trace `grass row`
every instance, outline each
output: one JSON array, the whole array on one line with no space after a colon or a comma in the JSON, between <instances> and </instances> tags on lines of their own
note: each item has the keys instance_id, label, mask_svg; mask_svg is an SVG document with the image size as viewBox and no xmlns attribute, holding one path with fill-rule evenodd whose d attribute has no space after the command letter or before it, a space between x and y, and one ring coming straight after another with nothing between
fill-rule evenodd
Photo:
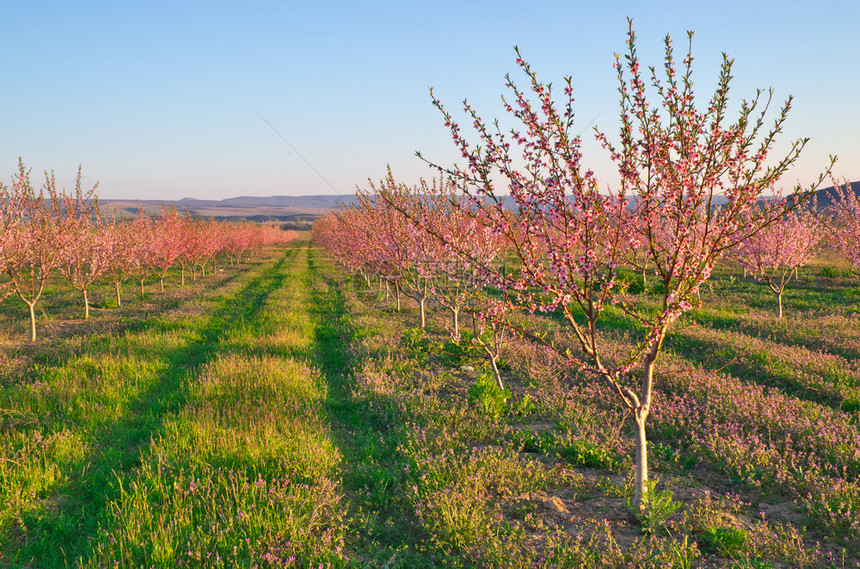
<instances>
[{"instance_id":1,"label":"grass row","mask_svg":"<svg viewBox=\"0 0 860 569\"><path fill-rule=\"evenodd\" d=\"M30 379L5 386L2 395L4 429L0 438L0 565L12 567L198 567L306 565L343 558L337 474L341 456L330 440L324 414L327 385L315 362L305 248L295 248L238 276L222 278L218 288L193 300L181 299L171 308L135 322L66 342L32 369Z\"/></svg>"},{"instance_id":2,"label":"grass row","mask_svg":"<svg viewBox=\"0 0 860 569\"><path fill-rule=\"evenodd\" d=\"M397 312L374 302L374 293L343 277L314 249L300 244L243 272L228 272L198 288L199 296L153 297L126 318L88 324L90 334L60 335L51 343L26 349L24 374L5 373L0 408L0 566L6 567L745 567L856 567L856 550L843 539L855 535L851 476L860 470L852 443L857 427L850 404L856 388L852 353L828 349L839 342L827 330L851 336L852 314L779 323L758 317L759 307L737 308L718 287L706 297L704 326L679 330L670 344L661 374L651 447L656 499L644 517L629 514L631 443L628 420L604 389L569 374L549 353L515 340L505 347L503 374L512 392L505 402L469 345L453 343L444 331L445 314L435 314L427 331L416 329L413 309ZM802 346L789 340L801 330L811 331ZM807 488L825 493L806 498L795 493ZM612 342L623 348L623 328Z\"/></svg>"},{"instance_id":3,"label":"grass row","mask_svg":"<svg viewBox=\"0 0 860 569\"><path fill-rule=\"evenodd\" d=\"M850 351L828 350L854 336L852 307L837 305L834 315L793 314L780 323L762 308L764 292L733 274L705 294L704 325L681 329L674 335L661 366L655 414L652 420L652 472L659 481L651 514L636 520L624 506L630 495L631 437L628 421L610 392L569 374L551 354L515 340L506 345L503 373L513 394L507 404L482 380L481 361L447 339L441 313L427 331L418 330L414 312L396 313L371 292L345 295L356 325L353 397L371 402L378 418L395 417L383 430L409 468L406 475L383 469L374 478L406 508L401 527L411 530L414 542L399 553L403 566L578 567L857 567L858 520L855 483L857 422L853 405L856 373ZM757 302L741 305L728 289L739 286ZM607 336L624 353L625 328ZM821 295L837 297L848 283L836 283ZM806 342L791 341L809 331Z\"/></svg>"}]
</instances>

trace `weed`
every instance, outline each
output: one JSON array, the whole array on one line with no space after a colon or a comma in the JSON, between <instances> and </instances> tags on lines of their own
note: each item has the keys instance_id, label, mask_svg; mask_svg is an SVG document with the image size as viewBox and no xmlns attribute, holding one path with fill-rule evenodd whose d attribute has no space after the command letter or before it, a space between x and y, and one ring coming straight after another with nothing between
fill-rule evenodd
<instances>
[{"instance_id":1,"label":"weed","mask_svg":"<svg viewBox=\"0 0 860 569\"><path fill-rule=\"evenodd\" d=\"M478 374L475 384L469 388L468 395L470 403L477 406L484 416L493 421L498 421L508 413L509 407L507 402L511 395L510 391L506 389L500 389L494 379L492 371L486 369Z\"/></svg>"},{"instance_id":2,"label":"weed","mask_svg":"<svg viewBox=\"0 0 860 569\"><path fill-rule=\"evenodd\" d=\"M749 556L745 554L739 554L736 559L735 557L729 566L729 569L774 569L774 565L770 561L762 559L756 556Z\"/></svg>"},{"instance_id":3,"label":"weed","mask_svg":"<svg viewBox=\"0 0 860 569\"><path fill-rule=\"evenodd\" d=\"M703 550L721 555L725 557L734 558L743 551L747 540L747 532L739 528L713 527L707 529L699 535L699 542Z\"/></svg>"},{"instance_id":4,"label":"weed","mask_svg":"<svg viewBox=\"0 0 860 569\"><path fill-rule=\"evenodd\" d=\"M432 345L428 336L425 330L416 326L415 328L408 328L404 330L402 339L405 345L414 357L422 361L426 360L427 356L432 350Z\"/></svg>"},{"instance_id":5,"label":"weed","mask_svg":"<svg viewBox=\"0 0 860 569\"><path fill-rule=\"evenodd\" d=\"M648 534L655 534L664 532L670 517L681 507L681 503L673 500L674 495L672 491L668 490L656 491L657 480L646 481L647 490L641 498L641 503L638 508L633 506L632 501L627 501L627 506L639 523L642 531Z\"/></svg>"},{"instance_id":6,"label":"weed","mask_svg":"<svg viewBox=\"0 0 860 569\"><path fill-rule=\"evenodd\" d=\"M839 269L835 267L831 266L823 266L819 272L820 276L829 278L850 277L854 276L850 269Z\"/></svg>"},{"instance_id":7,"label":"weed","mask_svg":"<svg viewBox=\"0 0 860 569\"><path fill-rule=\"evenodd\" d=\"M511 410L512 414L518 417L523 418L529 417L535 413L537 409L532 397L529 393L525 393L522 398L519 399L514 402Z\"/></svg>"},{"instance_id":8,"label":"weed","mask_svg":"<svg viewBox=\"0 0 860 569\"><path fill-rule=\"evenodd\" d=\"M440 350L440 361L445 365L458 368L470 364L485 358L474 342L475 336L473 332L469 330L463 330L458 339L450 339L443 344Z\"/></svg>"},{"instance_id":9,"label":"weed","mask_svg":"<svg viewBox=\"0 0 860 569\"><path fill-rule=\"evenodd\" d=\"M617 459L612 452L585 439L574 439L569 446L560 449L558 454L563 458L570 463L592 468L605 468L611 470L617 467L618 463Z\"/></svg>"}]
</instances>

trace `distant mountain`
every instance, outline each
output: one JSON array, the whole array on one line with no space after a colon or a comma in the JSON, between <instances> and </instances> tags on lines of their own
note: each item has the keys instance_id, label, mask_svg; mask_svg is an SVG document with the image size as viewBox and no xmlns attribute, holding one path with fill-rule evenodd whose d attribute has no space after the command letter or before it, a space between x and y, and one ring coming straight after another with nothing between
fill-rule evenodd
<instances>
[{"instance_id":1,"label":"distant mountain","mask_svg":"<svg viewBox=\"0 0 860 569\"><path fill-rule=\"evenodd\" d=\"M115 209L127 216L133 216L141 206L149 213L158 213L163 205L175 207L181 211L189 211L192 215L234 221L245 219L255 221L298 221L315 219L329 210L345 205L349 206L357 203L356 194L337 195L274 196L268 197L243 196L219 200L203 200L195 198L185 198L172 202L165 202L157 200L139 200L100 199L99 201L105 211L109 212ZM822 210L832 204L833 186L816 191L817 207ZM852 183L853 192L860 197L860 181ZM513 200L509 197L504 197L505 207L514 208ZM726 200L721 196L714 196L714 203L719 205Z\"/></svg>"},{"instance_id":2,"label":"distant mountain","mask_svg":"<svg viewBox=\"0 0 860 569\"><path fill-rule=\"evenodd\" d=\"M817 211L821 211L833 205L836 196L834 186L830 186L816 191L807 203L815 202L815 207ZM857 182L851 182L851 186L854 193L860 199L860 181ZM787 201L792 204L793 201L793 196L788 196Z\"/></svg>"},{"instance_id":3,"label":"distant mountain","mask_svg":"<svg viewBox=\"0 0 860 569\"><path fill-rule=\"evenodd\" d=\"M834 186L829 186L829 187L816 191L815 197L817 202L817 209L821 210L828 207L833 204L835 195L835 190ZM850 183L854 195L860 198L860 181L856 181Z\"/></svg>"},{"instance_id":4,"label":"distant mountain","mask_svg":"<svg viewBox=\"0 0 860 569\"><path fill-rule=\"evenodd\" d=\"M98 201L105 211L117 210L127 216L133 215L141 208L150 213L158 213L163 206L176 208L181 211L186 211L196 216L236 221L244 219L255 221L293 221L303 219L312 219L318 217L330 209L343 205L350 205L357 202L355 194L341 195L276 196L268 197L243 196L221 200L203 200L195 198L185 198L171 202L156 200L102 199Z\"/></svg>"},{"instance_id":5,"label":"distant mountain","mask_svg":"<svg viewBox=\"0 0 860 569\"><path fill-rule=\"evenodd\" d=\"M321 210L327 210L342 205L350 205L357 202L354 193L344 196L336 195L281 196L261 197L246 196L226 199L219 202L225 205L243 207L283 207L306 208L317 208Z\"/></svg>"}]
</instances>

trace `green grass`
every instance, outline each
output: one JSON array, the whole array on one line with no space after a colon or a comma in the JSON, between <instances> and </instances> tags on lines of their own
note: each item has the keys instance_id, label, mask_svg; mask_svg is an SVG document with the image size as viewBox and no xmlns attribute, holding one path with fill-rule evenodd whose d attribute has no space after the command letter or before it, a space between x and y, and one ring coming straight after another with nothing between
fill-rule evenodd
<instances>
[{"instance_id":1,"label":"green grass","mask_svg":"<svg viewBox=\"0 0 860 569\"><path fill-rule=\"evenodd\" d=\"M0 304L0 318L8 328L0 363L0 567L631 567L850 567L859 560L850 545L824 533L806 506L743 481L668 426L651 446L651 466L663 498L645 518L630 516L632 446L628 418L612 399L533 346L517 339L505 345L503 376L510 392L500 399L481 385L479 364L467 345L453 344L444 329L449 314L432 310L427 330L415 329L416 309L409 303L397 314L348 281L319 251L303 242L246 266L231 268L181 289L170 274L165 294L151 288L143 297L129 285L123 308L112 308L107 288L89 323L77 318L77 296L53 282L39 325L45 339L35 344L16 340L27 324L15 304ZM855 360L860 349L860 332L853 330L856 282L840 273L806 272L786 300L786 320L776 322L767 290L730 269L720 269L693 317L698 326L677 328L667 343L666 366L715 368L801 401L809 412L840 412L858 388ZM608 338L623 349L631 323L610 313ZM564 323L547 317L540 322L549 329Z\"/></svg>"},{"instance_id":2,"label":"green grass","mask_svg":"<svg viewBox=\"0 0 860 569\"><path fill-rule=\"evenodd\" d=\"M108 566L119 560L121 566L198 566L209 567L280 563L292 559L303 565L344 562L342 501L337 474L342 456L332 441L323 411L329 385L313 361L282 353L276 340L290 335L308 342L314 328L294 315L308 312L310 299L303 282L305 249L293 249L288 257L244 278L247 283L233 295L222 295L224 310L211 312L205 361L184 382L187 392L185 404L168 416L146 450L140 467L124 483L108 509L106 522L101 525L94 553L88 561L90 566ZM271 346L264 338L275 338Z\"/></svg>"},{"instance_id":3,"label":"green grass","mask_svg":"<svg viewBox=\"0 0 860 569\"><path fill-rule=\"evenodd\" d=\"M327 545L322 554L309 537L338 541L337 483L330 477L340 460L319 414L327 387L313 363L281 353L277 344L286 336L310 336L308 324L289 316L306 308L307 292L295 273L305 250L293 249L281 257L209 286L198 286L199 300L179 299L128 325L116 324L111 331L75 341L64 337L38 354L29 380L4 389L6 425L2 442L7 460L0 465L4 501L0 557L12 565L62 566L67 563L88 566L170 566L215 563L215 558L238 560L293 555L325 561L341 556Z\"/></svg>"}]
</instances>

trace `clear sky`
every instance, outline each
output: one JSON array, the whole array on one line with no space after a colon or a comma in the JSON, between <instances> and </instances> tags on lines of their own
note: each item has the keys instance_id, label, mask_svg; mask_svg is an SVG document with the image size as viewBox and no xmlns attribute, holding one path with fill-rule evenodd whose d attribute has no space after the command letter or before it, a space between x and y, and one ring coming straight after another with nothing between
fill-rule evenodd
<instances>
[{"instance_id":1,"label":"clear sky","mask_svg":"<svg viewBox=\"0 0 860 569\"><path fill-rule=\"evenodd\" d=\"M467 97L486 118L503 117L504 73L519 77L513 48L516 44L542 79L560 85L565 74L574 77L577 119L584 129L591 122L613 135L617 130L617 96L612 54L623 50L628 16L633 18L643 64L662 65L662 38L670 32L679 52L686 48L685 30L694 30L696 90L705 101L715 83L722 51L735 59L734 101L753 95L756 88L774 87L779 104L791 93L796 98L782 140L811 137L806 153L785 182L811 182L831 154L838 154L837 176L860 179L860 41L860 2L855 0L678 2L520 1L338 2L240 1L52 2L5 2L0 47L3 82L0 110L0 177L8 182L20 155L39 180L43 170L53 169L62 185L71 185L78 165L82 164L86 183L100 182L98 195L108 198L163 199L349 193L384 175L388 163L397 178L410 183L434 173L414 155L416 149L435 161L452 164L458 157L437 110L429 103L428 86L459 116L460 102ZM585 162L610 184L615 172L586 129ZM266 123L266 119L296 149L297 153Z\"/></svg>"}]
</instances>

